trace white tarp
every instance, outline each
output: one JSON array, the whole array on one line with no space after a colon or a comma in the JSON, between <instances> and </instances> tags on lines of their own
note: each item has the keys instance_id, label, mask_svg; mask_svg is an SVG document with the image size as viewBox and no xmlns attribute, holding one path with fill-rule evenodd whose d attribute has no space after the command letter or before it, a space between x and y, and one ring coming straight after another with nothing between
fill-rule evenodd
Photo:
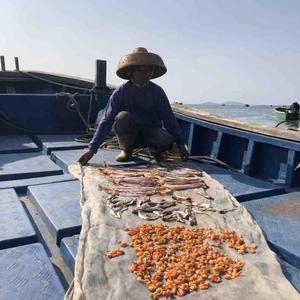
<instances>
[{"instance_id":1,"label":"white tarp","mask_svg":"<svg viewBox=\"0 0 300 300\"><path fill-rule=\"evenodd\" d=\"M105 205L107 194L101 187L110 185L107 179L97 168L89 166L83 168L74 164L70 169L72 174L79 178L81 183L82 228L76 261L74 279L65 296L65 300L122 300L131 299L142 300L150 299L150 295L145 285L135 279L135 275L128 270L135 259L133 248L126 248L126 255L110 260L106 256L107 251L118 248L118 241L131 241L124 229L146 223L128 210L124 212L120 220L109 214ZM224 280L218 284L214 284L207 290L200 290L184 296L184 299L244 299L264 299L269 300L282 299L291 300L300 298L298 293L284 276L275 255L269 248L260 228L252 217L222 185L204 173L204 179L209 188L207 192L214 198L213 204L216 209L224 209L237 207L234 211L223 214L213 213L197 215L198 226L201 227L217 229L224 228L232 229L243 236L247 244L254 243L258 246L256 254L239 255L236 251L230 251L230 257L237 258L245 262L242 275L232 280ZM197 197L201 203L207 201L195 190L190 190L190 194L193 198ZM165 224L169 226L183 225L173 222ZM185 166L194 167L187 162ZM151 221L158 224L163 221Z\"/></svg>"}]
</instances>

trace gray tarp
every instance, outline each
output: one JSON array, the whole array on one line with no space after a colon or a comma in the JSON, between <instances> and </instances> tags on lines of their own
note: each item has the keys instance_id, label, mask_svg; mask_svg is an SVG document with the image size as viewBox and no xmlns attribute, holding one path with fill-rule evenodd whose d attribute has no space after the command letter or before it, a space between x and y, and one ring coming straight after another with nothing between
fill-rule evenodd
<instances>
[{"instance_id":1,"label":"gray tarp","mask_svg":"<svg viewBox=\"0 0 300 300\"><path fill-rule=\"evenodd\" d=\"M105 201L107 194L98 186L106 186L110 184L107 180L95 167L84 167L83 177L81 172L82 167L73 165L70 169L72 174L79 178L81 183L82 227L75 269L74 279L67 292L65 300L102 300L110 299L119 300L134 299L139 300L150 299L149 293L145 285L136 280L135 275L128 270L135 259L134 250L129 247L125 249L125 255L109 260L105 255L107 251L118 248L118 241L131 241L124 228L137 226L146 222L128 211L124 212L120 220L112 216L106 211ZM239 255L236 251L227 250L228 254L245 262L242 275L233 280L224 280L218 284L212 284L211 288L186 295L184 299L252 299L264 299L269 300L282 299L291 300L300 298L298 293L284 276L275 255L269 248L260 228L252 217L222 185L204 173L204 179L209 187L208 192L215 199L213 203L214 207L222 209L236 206L237 209L226 214L210 213L209 215L201 214L197 215L198 226L216 229L225 228L232 229L243 236L247 244L254 243L258 246L256 254ZM208 201L195 190L190 190L188 194L202 202ZM177 223L169 223L168 225L182 225ZM180 192L186 195L187 191Z\"/></svg>"}]
</instances>

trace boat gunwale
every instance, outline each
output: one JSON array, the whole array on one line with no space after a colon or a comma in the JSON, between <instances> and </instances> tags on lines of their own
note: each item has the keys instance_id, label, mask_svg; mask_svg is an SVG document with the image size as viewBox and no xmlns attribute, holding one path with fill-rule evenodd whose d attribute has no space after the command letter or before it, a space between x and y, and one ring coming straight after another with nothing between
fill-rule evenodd
<instances>
[{"instance_id":1,"label":"boat gunwale","mask_svg":"<svg viewBox=\"0 0 300 300\"><path fill-rule=\"evenodd\" d=\"M246 132L249 134L259 134L266 137L271 137L275 141L280 139L289 145L284 146L280 144L281 147L289 148L293 145L292 150L300 149L300 144L298 149L294 144L289 143L296 143L300 142L300 136L299 131L296 132L285 130L278 128L273 128L258 124L252 123L248 123L237 120L226 118L221 116L213 115L203 111L183 105L172 104L172 110L176 113L200 121L206 122L217 125L217 126L228 127L234 130L240 130L239 133ZM263 143L267 143L265 139Z\"/></svg>"}]
</instances>

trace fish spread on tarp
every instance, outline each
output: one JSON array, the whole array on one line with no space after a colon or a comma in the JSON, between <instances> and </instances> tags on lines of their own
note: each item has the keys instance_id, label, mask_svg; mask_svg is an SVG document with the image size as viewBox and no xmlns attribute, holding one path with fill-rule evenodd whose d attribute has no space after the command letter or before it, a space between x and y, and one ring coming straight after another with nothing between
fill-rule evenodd
<instances>
[{"instance_id":1,"label":"fish spread on tarp","mask_svg":"<svg viewBox=\"0 0 300 300\"><path fill-rule=\"evenodd\" d=\"M184 163L155 168L155 165L145 167L117 168L110 167L105 170L90 166L86 167L76 165L70 166L70 172L81 180L82 227L78 251L76 259L74 279L65 296L65 300L131 299L150 300L152 285L145 285L145 277L137 276L136 263L137 255L127 230L136 230L142 226L163 224L167 230L184 230L186 236L191 236L196 232L201 233L202 237L213 237L215 245L208 245L206 241L201 244L192 244L196 247L206 247L209 255L215 256L211 264L219 260L230 262L234 266L224 270L219 265L220 273L208 273L204 281L199 283L199 288L189 281L191 292L185 292L175 287L174 294L189 299L299 299L299 294L284 276L275 255L269 248L261 230L251 216L222 185L191 163ZM194 177L197 182L196 186L176 190L176 185L165 181L166 177L172 180L178 180L180 186L184 185L179 178L186 178L180 170ZM150 190L146 179L150 172L157 172L156 180L151 179ZM132 185L130 193L126 194L126 184ZM119 241L132 247L120 248ZM138 187L146 186L144 193L139 193ZM181 245L169 245L176 248L185 246L181 240ZM183 229L194 228L193 234ZM121 172L127 172L124 187L124 177ZM192 184L193 179L185 181L187 185ZM143 241L138 241L138 247L143 246ZM162 237L164 243L172 241ZM237 239L238 243L233 242L232 235ZM214 253L215 246L219 250L218 254ZM163 176L159 176L159 171L164 172ZM112 173L118 174L113 178ZM202 272L195 268L195 272ZM167 255L169 250L165 247ZM108 258L108 252L112 259ZM245 245L256 245L251 247ZM145 259L150 259L151 255Z\"/></svg>"}]
</instances>

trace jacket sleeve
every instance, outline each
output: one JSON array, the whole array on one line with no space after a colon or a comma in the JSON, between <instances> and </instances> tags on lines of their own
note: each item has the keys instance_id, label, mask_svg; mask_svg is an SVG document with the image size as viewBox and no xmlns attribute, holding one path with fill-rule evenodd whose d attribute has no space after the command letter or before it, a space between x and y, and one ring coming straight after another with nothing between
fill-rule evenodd
<instances>
[{"instance_id":1,"label":"jacket sleeve","mask_svg":"<svg viewBox=\"0 0 300 300\"><path fill-rule=\"evenodd\" d=\"M118 92L114 92L110 97L104 112L101 118L95 133L89 145L89 148L92 149L94 153L96 153L98 149L110 132L114 122L114 120L116 116L119 112L120 110L120 106L121 96Z\"/></svg>"},{"instance_id":2,"label":"jacket sleeve","mask_svg":"<svg viewBox=\"0 0 300 300\"><path fill-rule=\"evenodd\" d=\"M159 97L158 101L159 113L160 119L162 120L164 128L173 136L177 145L179 145L183 143L183 137L180 128L172 110L168 99L163 89L160 89Z\"/></svg>"}]
</instances>

